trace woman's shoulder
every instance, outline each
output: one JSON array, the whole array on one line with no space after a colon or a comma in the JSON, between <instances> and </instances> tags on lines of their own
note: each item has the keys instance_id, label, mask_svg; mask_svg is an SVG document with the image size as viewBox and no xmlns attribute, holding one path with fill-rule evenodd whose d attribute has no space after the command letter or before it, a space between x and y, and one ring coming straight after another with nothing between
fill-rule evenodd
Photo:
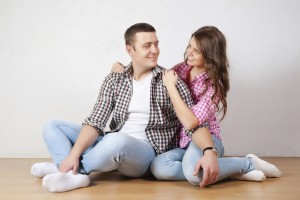
<instances>
[{"instance_id":1,"label":"woman's shoulder","mask_svg":"<svg viewBox=\"0 0 300 200\"><path fill-rule=\"evenodd\" d=\"M179 63L172 67L172 68L174 71L187 68L188 67L189 67L185 62L181 62Z\"/></svg>"}]
</instances>

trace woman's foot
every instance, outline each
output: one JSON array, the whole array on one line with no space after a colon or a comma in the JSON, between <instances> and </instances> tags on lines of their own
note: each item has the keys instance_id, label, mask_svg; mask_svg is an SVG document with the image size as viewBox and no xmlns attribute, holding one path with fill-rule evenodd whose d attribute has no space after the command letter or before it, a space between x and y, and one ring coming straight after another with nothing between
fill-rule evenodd
<instances>
[{"instance_id":1,"label":"woman's foot","mask_svg":"<svg viewBox=\"0 0 300 200\"><path fill-rule=\"evenodd\" d=\"M253 154L249 154L245 157L249 157L250 158L252 163L253 163L254 167L255 170L259 170L263 172L264 173L266 177L279 177L283 174L281 172L276 166L261 159L260 158Z\"/></svg>"},{"instance_id":2,"label":"woman's foot","mask_svg":"<svg viewBox=\"0 0 300 200\"><path fill-rule=\"evenodd\" d=\"M253 181L261 182L265 180L266 178L265 174L261 171L257 170L253 170L248 172L247 173L235 175L234 175L230 177L238 180Z\"/></svg>"}]
</instances>

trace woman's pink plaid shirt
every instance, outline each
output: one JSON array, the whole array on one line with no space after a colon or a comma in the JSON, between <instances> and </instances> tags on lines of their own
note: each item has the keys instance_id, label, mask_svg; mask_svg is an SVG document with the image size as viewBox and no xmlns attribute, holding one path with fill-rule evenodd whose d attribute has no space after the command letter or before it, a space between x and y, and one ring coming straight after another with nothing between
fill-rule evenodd
<instances>
[{"instance_id":1,"label":"woman's pink plaid shirt","mask_svg":"<svg viewBox=\"0 0 300 200\"><path fill-rule=\"evenodd\" d=\"M188 82L188 75L192 68L183 62L176 65L172 68L178 75L187 85L191 91L194 102L195 105L191 108L193 112L197 118L199 123L199 126L206 122L208 123L208 127L210 131L210 133L214 135L220 139L220 129L218 121L216 117L216 105L212 102L211 98L214 93L211 82L209 79L208 74L204 72L195 77L191 82ZM187 135L183 126L181 126L179 136L179 146L182 148L186 147L191 140ZM204 94L206 88L207 83L207 90Z\"/></svg>"}]
</instances>

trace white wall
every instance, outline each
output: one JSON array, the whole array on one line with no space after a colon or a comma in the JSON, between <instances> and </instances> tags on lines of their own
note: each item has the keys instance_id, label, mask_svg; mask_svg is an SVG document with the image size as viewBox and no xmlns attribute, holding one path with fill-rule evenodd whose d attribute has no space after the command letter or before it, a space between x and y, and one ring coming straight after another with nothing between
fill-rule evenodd
<instances>
[{"instance_id":1,"label":"white wall","mask_svg":"<svg viewBox=\"0 0 300 200\"><path fill-rule=\"evenodd\" d=\"M298 116L300 109L300 74L299 70L300 58L300 20L300 2L296 0L283 1L277 0L230 0L208 1L191 0L187 1L171 0L130 0L126 1L98 0L91 1L75 0L0 0L0 157L50 157L42 139L42 129L45 122L51 119L60 119L80 123L90 112L95 102L100 85L111 66L117 60L128 64L129 58L125 52L123 36L124 31L131 25L138 22L148 22L156 28L160 41L161 53L159 64L168 68L182 60L185 48L192 32L203 25L215 25L226 35L228 44L228 54L231 66L230 74L231 88L228 99L228 114L221 124L223 139L227 155L244 155L251 152L263 156L300 156L300 121Z\"/></svg>"}]
</instances>

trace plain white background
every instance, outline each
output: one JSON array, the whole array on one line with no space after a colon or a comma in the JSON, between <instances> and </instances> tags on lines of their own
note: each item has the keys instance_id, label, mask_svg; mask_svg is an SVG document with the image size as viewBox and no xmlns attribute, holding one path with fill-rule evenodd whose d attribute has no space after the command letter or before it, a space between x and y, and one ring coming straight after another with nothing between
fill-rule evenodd
<instances>
[{"instance_id":1,"label":"plain white background","mask_svg":"<svg viewBox=\"0 0 300 200\"><path fill-rule=\"evenodd\" d=\"M168 68L182 61L185 48L193 32L204 25L215 25L225 34L228 44L227 50L230 63L230 78L231 88L228 99L228 113L221 125L222 136L227 155L245 155L250 152L262 156L300 156L300 121L298 116L300 109L300 74L299 70L300 58L300 2L296 0L283 1L277 0L221 0L217 1L183 0L127 0L93 0L89 1L77 0L0 0L0 149L0 157L50 157L42 138L43 125L50 119L60 119L80 124L90 112L96 100L100 86L115 60L127 64L130 59L125 50L123 32L131 25L138 22L148 22L156 28L160 43L161 53L158 64Z\"/></svg>"}]
</instances>

